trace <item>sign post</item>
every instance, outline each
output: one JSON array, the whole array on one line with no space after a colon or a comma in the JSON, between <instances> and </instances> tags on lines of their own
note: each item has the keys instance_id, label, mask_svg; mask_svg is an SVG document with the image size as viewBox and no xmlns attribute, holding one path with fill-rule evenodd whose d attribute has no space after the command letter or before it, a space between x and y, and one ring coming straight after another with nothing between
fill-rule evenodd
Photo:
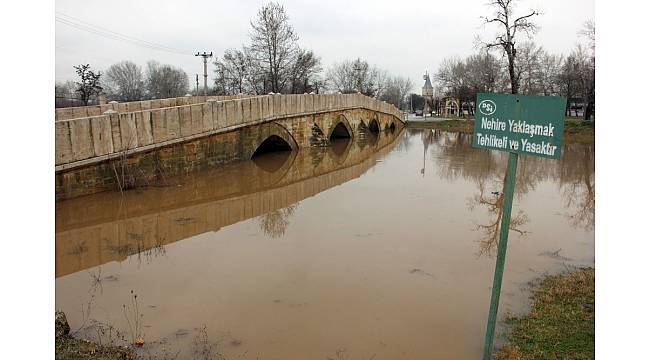
<instances>
[{"instance_id":1,"label":"sign post","mask_svg":"<svg viewBox=\"0 0 650 360\"><path fill-rule=\"evenodd\" d=\"M479 93L477 97L477 107L472 143L473 147L509 152L507 171L503 192L503 211L491 297L484 349L483 360L490 360L492 355L494 335L505 262L518 159L519 154L559 159L561 155L566 98L561 97L527 96L504 94L493 94Z\"/></svg>"}]
</instances>

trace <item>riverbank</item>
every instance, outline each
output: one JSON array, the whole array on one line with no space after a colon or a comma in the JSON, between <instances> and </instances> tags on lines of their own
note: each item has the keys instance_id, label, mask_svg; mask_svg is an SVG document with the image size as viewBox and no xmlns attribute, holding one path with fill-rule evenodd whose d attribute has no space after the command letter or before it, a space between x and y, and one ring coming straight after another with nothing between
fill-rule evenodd
<instances>
[{"instance_id":1,"label":"riverbank","mask_svg":"<svg viewBox=\"0 0 650 360\"><path fill-rule=\"evenodd\" d=\"M505 320L511 330L507 342L493 358L500 360L555 359L593 359L595 351L595 270L591 268L582 268L572 272L543 278L538 284L534 285L532 307L530 313L520 317L509 317Z\"/></svg>"},{"instance_id":2,"label":"riverbank","mask_svg":"<svg viewBox=\"0 0 650 360\"><path fill-rule=\"evenodd\" d=\"M132 349L119 346L112 346L102 345L86 340L73 337L70 333L70 329L65 316L62 312L57 312L55 318L55 358L58 360L78 360L85 359L108 360L130 360L135 359L135 355Z\"/></svg>"},{"instance_id":3,"label":"riverbank","mask_svg":"<svg viewBox=\"0 0 650 360\"><path fill-rule=\"evenodd\" d=\"M585 121L569 118L565 120L564 137L564 141L568 143L593 143L595 140L595 123L591 121ZM415 128L436 129L455 132L473 133L474 123L473 119L456 120L444 119L428 119L425 121L406 121L406 128Z\"/></svg>"}]
</instances>

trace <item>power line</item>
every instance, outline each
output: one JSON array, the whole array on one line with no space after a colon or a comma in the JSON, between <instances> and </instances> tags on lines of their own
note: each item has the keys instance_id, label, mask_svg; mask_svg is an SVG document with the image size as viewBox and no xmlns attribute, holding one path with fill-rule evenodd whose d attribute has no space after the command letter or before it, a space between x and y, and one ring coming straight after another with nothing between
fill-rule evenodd
<instances>
[{"instance_id":1,"label":"power line","mask_svg":"<svg viewBox=\"0 0 650 360\"><path fill-rule=\"evenodd\" d=\"M185 55L189 53L182 50L151 42L127 35L113 31L103 27L96 25L90 23L63 13L57 12L58 16L55 18L61 22L70 25L74 25L78 27L82 27L84 30L88 30L94 33L99 33L116 39L123 40L147 47L151 48L155 48L166 51L181 53Z\"/></svg>"},{"instance_id":2,"label":"power line","mask_svg":"<svg viewBox=\"0 0 650 360\"><path fill-rule=\"evenodd\" d=\"M134 37L127 35L122 34L108 29L82 20L60 12L55 12L66 19L67 17L69 21L80 23L92 28L125 38L147 45L166 49L172 51L176 51L185 54L189 52L151 42Z\"/></svg>"},{"instance_id":3,"label":"power line","mask_svg":"<svg viewBox=\"0 0 650 360\"><path fill-rule=\"evenodd\" d=\"M56 11L56 21L74 28L100 36L114 40L128 43L148 49L166 52L180 55L191 56L189 52L185 52L181 50L155 43L143 40L116 32L84 21Z\"/></svg>"},{"instance_id":4,"label":"power line","mask_svg":"<svg viewBox=\"0 0 650 360\"><path fill-rule=\"evenodd\" d=\"M184 55L188 55L190 54L174 51L170 51L166 49L147 45L129 40L129 39L116 36L98 31L91 28L85 27L81 25L58 18L56 18L56 21L65 24L74 28L100 36L114 40L128 43L153 50L156 50L175 54Z\"/></svg>"}]
</instances>

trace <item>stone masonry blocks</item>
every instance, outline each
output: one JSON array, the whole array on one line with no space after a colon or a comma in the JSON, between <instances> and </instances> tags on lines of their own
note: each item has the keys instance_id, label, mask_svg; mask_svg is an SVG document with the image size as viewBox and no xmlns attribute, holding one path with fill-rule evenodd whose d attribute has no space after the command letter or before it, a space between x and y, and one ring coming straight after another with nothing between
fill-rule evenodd
<instances>
[{"instance_id":1,"label":"stone masonry blocks","mask_svg":"<svg viewBox=\"0 0 650 360\"><path fill-rule=\"evenodd\" d=\"M69 121L70 133L73 156L75 160L83 160L94 156L94 149L93 147L91 130L89 118L82 118Z\"/></svg>"},{"instance_id":2,"label":"stone masonry blocks","mask_svg":"<svg viewBox=\"0 0 650 360\"><path fill-rule=\"evenodd\" d=\"M120 131L119 116L117 113L114 113L109 115L110 120L111 124L111 134L113 145L113 149L116 153L123 150L122 139Z\"/></svg>"},{"instance_id":3,"label":"stone masonry blocks","mask_svg":"<svg viewBox=\"0 0 650 360\"><path fill-rule=\"evenodd\" d=\"M151 111L142 111L134 113L136 124L138 142L138 146L145 146L154 143L153 134L151 123Z\"/></svg>"},{"instance_id":4,"label":"stone masonry blocks","mask_svg":"<svg viewBox=\"0 0 650 360\"><path fill-rule=\"evenodd\" d=\"M195 105L190 105L192 122L192 134L198 134L202 132L203 130L203 114L202 105L200 104L193 104Z\"/></svg>"},{"instance_id":5,"label":"stone masonry blocks","mask_svg":"<svg viewBox=\"0 0 650 360\"><path fill-rule=\"evenodd\" d=\"M179 108L174 107L165 109L165 113L167 136L168 140L179 138L181 135L180 123L179 114Z\"/></svg>"},{"instance_id":6,"label":"stone masonry blocks","mask_svg":"<svg viewBox=\"0 0 650 360\"><path fill-rule=\"evenodd\" d=\"M91 118L91 128L92 132L93 144L95 156L98 156L110 154L114 152L112 137L111 121L109 116L99 116Z\"/></svg>"},{"instance_id":7,"label":"stone masonry blocks","mask_svg":"<svg viewBox=\"0 0 650 360\"><path fill-rule=\"evenodd\" d=\"M122 114L119 114L119 120L121 137L123 149L134 149L138 147L138 142L136 126L135 117L134 119L133 113L126 113Z\"/></svg>"},{"instance_id":8,"label":"stone masonry blocks","mask_svg":"<svg viewBox=\"0 0 650 360\"><path fill-rule=\"evenodd\" d=\"M55 123L55 165L63 164L68 163L74 160L72 149L69 127L68 121L61 121Z\"/></svg>"},{"instance_id":9,"label":"stone masonry blocks","mask_svg":"<svg viewBox=\"0 0 650 360\"><path fill-rule=\"evenodd\" d=\"M215 129L221 129L226 127L226 115L224 102L216 102L214 103L213 104L213 120L215 125Z\"/></svg>"},{"instance_id":10,"label":"stone masonry blocks","mask_svg":"<svg viewBox=\"0 0 650 360\"><path fill-rule=\"evenodd\" d=\"M202 123L202 132L206 132L210 131L214 129L213 110L212 108L213 104L212 102L207 102L199 106L203 107L202 108L202 114L203 118Z\"/></svg>"},{"instance_id":11,"label":"stone masonry blocks","mask_svg":"<svg viewBox=\"0 0 650 360\"><path fill-rule=\"evenodd\" d=\"M153 135L153 140L156 144L167 140L166 122L165 115L165 110L157 109L152 111L151 112L151 120Z\"/></svg>"},{"instance_id":12,"label":"stone masonry blocks","mask_svg":"<svg viewBox=\"0 0 650 360\"><path fill-rule=\"evenodd\" d=\"M259 106L258 98L250 98L248 99L247 99L250 110L248 121L250 122L254 122L259 120L260 119L258 106Z\"/></svg>"},{"instance_id":13,"label":"stone masonry blocks","mask_svg":"<svg viewBox=\"0 0 650 360\"><path fill-rule=\"evenodd\" d=\"M250 99L244 99L239 101L242 109L242 122L250 122L252 121L251 116L251 112Z\"/></svg>"},{"instance_id":14,"label":"stone masonry blocks","mask_svg":"<svg viewBox=\"0 0 650 360\"><path fill-rule=\"evenodd\" d=\"M81 118L86 117L88 116L87 111L88 110L84 107L74 107L76 108L72 108L72 118Z\"/></svg>"},{"instance_id":15,"label":"stone masonry blocks","mask_svg":"<svg viewBox=\"0 0 650 360\"><path fill-rule=\"evenodd\" d=\"M192 124L192 117L191 110L189 106L183 106L178 108L179 115L180 121L180 135L184 137L192 134L193 127Z\"/></svg>"}]
</instances>

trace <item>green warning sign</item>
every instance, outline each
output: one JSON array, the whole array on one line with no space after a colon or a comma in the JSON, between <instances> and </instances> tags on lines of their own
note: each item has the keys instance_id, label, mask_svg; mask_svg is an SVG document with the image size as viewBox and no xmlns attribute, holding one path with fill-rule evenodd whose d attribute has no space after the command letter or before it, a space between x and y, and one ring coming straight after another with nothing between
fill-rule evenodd
<instances>
[{"instance_id":1,"label":"green warning sign","mask_svg":"<svg viewBox=\"0 0 650 360\"><path fill-rule=\"evenodd\" d=\"M566 98L553 96L527 96L519 95L478 93L477 98L477 105L475 115L475 124L472 142L473 147L513 152L518 154L547 157L559 159L561 155L565 115Z\"/></svg>"}]
</instances>

